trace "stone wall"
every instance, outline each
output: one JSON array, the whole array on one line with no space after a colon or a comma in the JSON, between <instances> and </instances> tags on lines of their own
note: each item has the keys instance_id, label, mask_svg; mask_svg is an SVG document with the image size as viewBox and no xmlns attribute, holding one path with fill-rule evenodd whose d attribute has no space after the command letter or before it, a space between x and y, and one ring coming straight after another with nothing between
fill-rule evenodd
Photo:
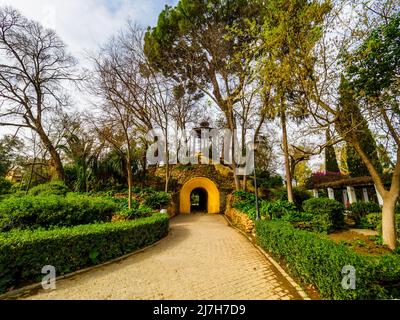
<instances>
[{"instance_id":1,"label":"stone wall","mask_svg":"<svg viewBox=\"0 0 400 320\"><path fill-rule=\"evenodd\" d=\"M233 190L234 186L233 174L229 168L225 166L219 165L205 165L201 164L197 165L170 165L170 178L172 187L175 187L177 192L181 186L191 179L197 177L204 177L208 178L214 182L220 190L222 189L229 190ZM165 179L165 167L154 167L148 169L149 175L154 177L158 177L158 179Z\"/></svg>"},{"instance_id":2,"label":"stone wall","mask_svg":"<svg viewBox=\"0 0 400 320\"><path fill-rule=\"evenodd\" d=\"M168 206L167 208L167 212L170 218L176 216L179 211L179 198L178 194L174 194L172 197L171 201Z\"/></svg>"},{"instance_id":3,"label":"stone wall","mask_svg":"<svg viewBox=\"0 0 400 320\"><path fill-rule=\"evenodd\" d=\"M172 213L175 210L179 211L179 192L183 185L190 180L197 177L204 177L209 179L215 183L220 193L220 207L221 213L225 212L226 206L226 196L234 190L234 183L233 174L230 168L220 164L214 165L208 165L201 164L197 165L170 165L170 191L175 192L174 197L174 206L171 205L168 211ZM165 179L165 167L152 167L148 169L148 174L150 185L155 186Z\"/></svg>"},{"instance_id":4,"label":"stone wall","mask_svg":"<svg viewBox=\"0 0 400 320\"><path fill-rule=\"evenodd\" d=\"M226 198L226 205L225 216L230 220L232 224L241 230L247 233L252 233L255 227L254 222L245 214L236 209L231 207L232 200L232 196L228 195Z\"/></svg>"}]
</instances>

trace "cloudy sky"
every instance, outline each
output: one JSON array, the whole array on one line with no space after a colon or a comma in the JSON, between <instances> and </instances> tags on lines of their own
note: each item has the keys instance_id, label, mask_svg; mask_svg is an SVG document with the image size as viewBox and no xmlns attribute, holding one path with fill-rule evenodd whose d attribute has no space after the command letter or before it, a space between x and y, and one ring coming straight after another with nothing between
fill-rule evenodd
<instances>
[{"instance_id":1,"label":"cloudy sky","mask_svg":"<svg viewBox=\"0 0 400 320\"><path fill-rule=\"evenodd\" d=\"M174 5L178 0L0 0L0 6L9 5L18 9L27 17L38 21L46 26L56 30L59 35L68 45L71 52L79 58L86 51L94 50L124 25L128 17L134 20L143 26L155 25L159 14L166 4Z\"/></svg>"},{"instance_id":2,"label":"cloudy sky","mask_svg":"<svg viewBox=\"0 0 400 320\"><path fill-rule=\"evenodd\" d=\"M87 53L96 51L99 46L103 44L113 35L124 26L128 18L132 19L144 27L153 26L157 23L158 15L167 4L175 5L179 0L0 0L0 6L11 6L17 9L25 16L30 19L38 21L46 27L56 30L57 33L68 46L69 51L79 60L82 66L89 67ZM71 89L74 100L74 108L83 109L88 103L87 99L92 99L81 93ZM14 132L16 128L10 127L0 127L0 137L5 134L10 134Z\"/></svg>"}]
</instances>

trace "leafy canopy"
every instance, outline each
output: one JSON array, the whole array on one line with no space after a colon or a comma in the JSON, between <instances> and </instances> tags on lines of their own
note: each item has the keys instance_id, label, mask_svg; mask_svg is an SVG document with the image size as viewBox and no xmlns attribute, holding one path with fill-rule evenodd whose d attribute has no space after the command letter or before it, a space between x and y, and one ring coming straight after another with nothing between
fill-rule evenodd
<instances>
[{"instance_id":1,"label":"leafy canopy","mask_svg":"<svg viewBox=\"0 0 400 320\"><path fill-rule=\"evenodd\" d=\"M359 94L371 97L378 97L382 91L389 88L393 85L399 86L400 68L400 12L391 18L388 23L372 31L368 38L364 42L349 59L350 65L348 69L348 74L355 89Z\"/></svg>"}]
</instances>

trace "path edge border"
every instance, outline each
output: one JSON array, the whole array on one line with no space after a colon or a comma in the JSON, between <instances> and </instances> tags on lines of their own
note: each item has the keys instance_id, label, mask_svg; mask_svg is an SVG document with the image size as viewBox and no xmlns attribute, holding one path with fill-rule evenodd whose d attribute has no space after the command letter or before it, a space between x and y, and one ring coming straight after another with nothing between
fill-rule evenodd
<instances>
[{"instance_id":1,"label":"path edge border","mask_svg":"<svg viewBox=\"0 0 400 320\"><path fill-rule=\"evenodd\" d=\"M109 265L115 263L122 261L132 256L140 253L148 249L157 245L166 239L170 233L170 227L167 235L152 244L142 248L136 250L123 256L118 257L104 263L82 269L57 277L56 278L56 282L62 280L68 279L78 275L86 273ZM42 283L37 283L30 285L17 289L8 292L0 295L0 300L16 300L23 295L32 295L34 291L42 289Z\"/></svg>"},{"instance_id":2,"label":"path edge border","mask_svg":"<svg viewBox=\"0 0 400 320\"><path fill-rule=\"evenodd\" d=\"M312 300L298 283L294 281L292 277L275 261L270 254L269 254L261 247L256 243L253 240L249 235L240 229L238 228L224 215L225 220L227 221L230 226L239 232L248 239L251 244L262 254L266 257L268 261L274 265L274 266L281 274L294 288L297 292L303 299L304 300Z\"/></svg>"}]
</instances>

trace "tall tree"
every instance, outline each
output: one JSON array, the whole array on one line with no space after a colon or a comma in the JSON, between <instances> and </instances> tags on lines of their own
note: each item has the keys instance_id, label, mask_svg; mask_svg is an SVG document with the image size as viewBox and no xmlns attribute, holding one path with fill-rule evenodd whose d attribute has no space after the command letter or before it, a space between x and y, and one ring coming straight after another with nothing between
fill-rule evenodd
<instances>
[{"instance_id":1,"label":"tall tree","mask_svg":"<svg viewBox=\"0 0 400 320\"><path fill-rule=\"evenodd\" d=\"M135 134L132 117L128 110L121 105L111 101L107 101L102 105L100 106L102 113L96 117L91 117L92 124L95 130L102 141L106 141L111 148L113 150L118 154L123 161L128 189L128 204L129 210L132 206L133 175L133 158L135 146Z\"/></svg>"},{"instance_id":2,"label":"tall tree","mask_svg":"<svg viewBox=\"0 0 400 320\"><path fill-rule=\"evenodd\" d=\"M367 12L358 22L362 26L365 19L369 21L374 20L379 21L379 26L371 29L365 30L356 26L356 30L360 29L361 38L356 38L357 42L348 47L349 38L340 42L337 38L325 35L321 44L319 66L314 68L315 78L313 89L310 97L319 108L310 110L321 124L323 117L328 124L335 122L336 130L356 151L365 165L378 191L383 198L382 219L382 228L383 242L393 251L397 246L395 218L395 206L400 194L400 140L398 130L398 119L396 111L398 107L398 86L400 58L398 49L399 33L399 4L393 1L391 6L385 6L385 13L380 13L378 7L372 2L363 7ZM359 104L359 110L365 120L373 119L369 124L377 124L392 147L394 162L394 166L390 183L384 180L380 172L382 167L367 150L368 143L361 143L365 139L369 139L366 129L366 123L356 115L350 115L341 111L346 105L343 100L351 101L352 95ZM346 71L346 77L349 82L349 86L340 85L341 71ZM336 44L344 44L337 53L330 51L329 46L332 42ZM330 21L334 28L329 31L336 30L334 25L344 17L339 15ZM342 52L347 50L349 53L345 61L338 59ZM388 8L396 13L388 16ZM374 1L380 5L382 1ZM336 100L337 95L341 101ZM340 89L342 94L337 94ZM335 91L335 85L339 90Z\"/></svg>"},{"instance_id":3,"label":"tall tree","mask_svg":"<svg viewBox=\"0 0 400 320\"><path fill-rule=\"evenodd\" d=\"M332 145L327 145L325 149L325 171L328 172L340 172L339 168L334 147ZM326 143L328 144L331 140L330 128L329 127L326 131Z\"/></svg>"},{"instance_id":4,"label":"tall tree","mask_svg":"<svg viewBox=\"0 0 400 320\"><path fill-rule=\"evenodd\" d=\"M382 174L382 167L379 158L376 142L368 126L368 124L361 112L357 101L354 96L354 91L348 81L343 78L339 90L340 97L339 99L340 107L339 105L340 110L345 117L343 116L338 119L336 127L339 128L341 135L345 138L347 137L345 129L343 129L344 123L346 123L346 128L353 128L357 132L358 140L357 142L372 161L379 174ZM368 169L355 149L349 142L346 149L347 161L347 166L350 175L354 177L367 176L369 175Z\"/></svg>"},{"instance_id":5,"label":"tall tree","mask_svg":"<svg viewBox=\"0 0 400 320\"><path fill-rule=\"evenodd\" d=\"M44 146L50 155L52 164L54 168L54 179L64 179L64 172L60 156L56 149L54 144L49 136L48 123L50 115L56 113L65 106L68 102L63 86L64 81L75 80L74 73L76 62L66 51L66 47L54 31L46 29L38 23L27 19L17 11L9 7L1 7L0 12L0 50L2 57L0 65L0 126L13 126L31 129L38 134Z\"/></svg>"},{"instance_id":6,"label":"tall tree","mask_svg":"<svg viewBox=\"0 0 400 320\"><path fill-rule=\"evenodd\" d=\"M76 192L89 192L89 181L93 176L96 163L103 145L96 145L96 137L92 134L90 134L84 130L84 124L81 118L77 118L73 119L66 117L64 123L67 132L63 136L63 142L57 145L57 150L62 150L69 161L71 161L71 166L75 174L74 175L73 187Z\"/></svg>"},{"instance_id":7,"label":"tall tree","mask_svg":"<svg viewBox=\"0 0 400 320\"><path fill-rule=\"evenodd\" d=\"M174 79L180 83L184 83L195 88L209 97L217 105L224 115L228 128L232 131L236 129L234 106L239 102L241 93L247 77L251 77L251 59L243 55L243 49L248 41L248 35L230 32L230 27L244 25L247 18L259 16L259 5L258 1L240 0L225 1L207 0L182 0L174 7L166 7L160 14L157 26L147 31L145 39L145 52L150 62L157 70L161 70L165 75ZM235 159L235 139L232 139L231 150L232 166L236 189L240 189L240 184L236 171L237 165Z\"/></svg>"},{"instance_id":8,"label":"tall tree","mask_svg":"<svg viewBox=\"0 0 400 320\"><path fill-rule=\"evenodd\" d=\"M325 16L331 9L329 1L287 0L271 0L263 7L264 13L264 19L261 29L257 31L258 35L253 45L260 62L260 70L267 91L272 91L272 103L270 107L272 116L279 117L282 133L282 147L284 155L286 182L288 197L289 201L294 202L292 187L292 173L290 169L290 163L289 146L287 130L288 117L304 117L304 111L308 102L303 89L299 84L312 76L310 71L315 60L314 51L315 46L321 35L321 26ZM256 22L252 22L250 30L257 30Z\"/></svg>"},{"instance_id":9,"label":"tall tree","mask_svg":"<svg viewBox=\"0 0 400 320\"><path fill-rule=\"evenodd\" d=\"M358 139L352 139L352 145L358 153L368 169L380 194L384 200L382 226L384 243L393 249L397 246L395 215L395 206L400 195L400 142L399 123L400 63L400 12L387 19L384 24L374 30L363 43L350 57L348 72L351 84L360 98L366 103L367 112L379 121L393 144L396 154L396 165L393 170L390 188L386 188L382 178L382 165L375 160L376 153L372 158L366 148L368 141L364 144ZM353 138L357 138L357 134L353 134Z\"/></svg>"}]
</instances>

